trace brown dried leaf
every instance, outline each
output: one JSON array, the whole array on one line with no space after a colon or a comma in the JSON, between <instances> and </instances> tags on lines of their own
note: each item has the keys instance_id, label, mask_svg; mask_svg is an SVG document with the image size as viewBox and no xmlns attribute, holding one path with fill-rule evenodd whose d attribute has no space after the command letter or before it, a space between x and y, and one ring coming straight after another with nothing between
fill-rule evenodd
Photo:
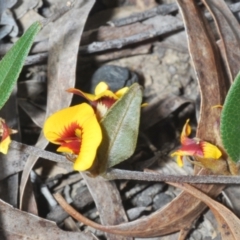
<instances>
[{"instance_id":1,"label":"brown dried leaf","mask_svg":"<svg viewBox=\"0 0 240 240\"><path fill-rule=\"evenodd\" d=\"M117 188L114 182L112 181L107 181L101 177L92 178L83 173L81 173L81 174L84 179L93 198L97 208L100 216L101 222L104 225L114 225L119 224L124 222L128 222L128 220L126 214L122 205L122 202L121 197ZM106 234L108 239L125 240L123 239L129 240L133 239L128 237L124 238L120 236L113 235L108 233L109 234Z\"/></svg>"},{"instance_id":2,"label":"brown dried leaf","mask_svg":"<svg viewBox=\"0 0 240 240\"><path fill-rule=\"evenodd\" d=\"M88 15L94 3L94 0L89 0L84 2L81 0L76 0L73 8L72 8L60 18L52 24L52 29L49 40L49 45L48 74L48 92L47 111L46 116L50 115L56 111L70 105L72 99L72 95L65 92L65 90L75 85L75 78L79 41ZM20 187L20 208L22 204L24 190L31 170L38 158L34 156L30 156L27 161L25 168L23 172ZM42 134L41 134L36 145L38 147L44 149L48 143Z\"/></svg>"},{"instance_id":3,"label":"brown dried leaf","mask_svg":"<svg viewBox=\"0 0 240 240\"><path fill-rule=\"evenodd\" d=\"M24 99L19 99L18 102L19 106L22 108L35 124L41 128L42 128L44 123L45 117L45 111L36 106L32 103Z\"/></svg>"},{"instance_id":4,"label":"brown dried leaf","mask_svg":"<svg viewBox=\"0 0 240 240\"><path fill-rule=\"evenodd\" d=\"M240 189L238 185L231 185L224 189L223 193L224 201L224 205L225 205L232 210L237 217L240 217L240 206L239 202L240 196Z\"/></svg>"},{"instance_id":5,"label":"brown dried leaf","mask_svg":"<svg viewBox=\"0 0 240 240\"><path fill-rule=\"evenodd\" d=\"M223 43L224 54L226 57L225 61L228 68L228 72L232 82L238 73L240 69L240 29L239 24L233 14L228 7L226 3L222 0L204 0L204 2L213 16L215 23L217 26L218 31Z\"/></svg>"},{"instance_id":6,"label":"brown dried leaf","mask_svg":"<svg viewBox=\"0 0 240 240\"><path fill-rule=\"evenodd\" d=\"M55 198L64 209L67 212L73 217L79 221L83 223L99 230L114 234L118 234L123 236L132 237L154 237L169 234L178 231L183 228L188 228L190 223L192 223L194 218L198 217L206 207L204 203L197 199L193 198L191 194L184 192L182 192L179 196L174 199L171 203L147 217L142 218L128 223L123 223L118 225L112 226L106 226L100 225L86 218L79 213L70 206L59 194L55 195ZM207 193L212 191L210 195L214 197L218 195L220 186L216 185L197 184L196 187Z\"/></svg>"},{"instance_id":7,"label":"brown dried leaf","mask_svg":"<svg viewBox=\"0 0 240 240\"><path fill-rule=\"evenodd\" d=\"M240 235L240 219L235 216L230 210L218 202L214 200L202 192L190 185L186 183L170 183L170 184L183 190L187 192L193 196L197 198L206 204L211 210L213 212L218 223L219 229L221 233L222 239L227 240L238 240Z\"/></svg>"},{"instance_id":8,"label":"brown dried leaf","mask_svg":"<svg viewBox=\"0 0 240 240\"><path fill-rule=\"evenodd\" d=\"M220 60L220 56L215 41L211 35L211 31L208 27L195 2L191 0L177 0L182 13L188 37L189 49L193 61L193 65L198 79L201 93L201 107L200 118L197 133L197 137L216 144L216 138L213 125L220 119L220 111L213 111L212 106L219 104L223 104L228 89L228 85L225 81L223 70Z\"/></svg>"},{"instance_id":9,"label":"brown dried leaf","mask_svg":"<svg viewBox=\"0 0 240 240\"><path fill-rule=\"evenodd\" d=\"M0 239L8 240L17 239L23 239L36 240L34 239L43 240L49 239L53 240L66 239L77 240L81 239L82 240L92 240L97 239L90 234L78 232L67 232L62 230L57 227L55 223L41 218L31 214L26 213L14 208L8 204L0 200L0 210L1 214L0 227L1 228L0 235Z\"/></svg>"}]
</instances>

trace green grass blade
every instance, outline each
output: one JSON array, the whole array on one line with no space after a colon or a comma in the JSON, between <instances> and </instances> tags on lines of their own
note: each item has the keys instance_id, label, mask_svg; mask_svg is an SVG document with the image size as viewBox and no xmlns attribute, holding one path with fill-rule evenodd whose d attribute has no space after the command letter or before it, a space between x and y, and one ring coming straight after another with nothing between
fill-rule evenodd
<instances>
[{"instance_id":1,"label":"green grass blade","mask_svg":"<svg viewBox=\"0 0 240 240\"><path fill-rule=\"evenodd\" d=\"M27 56L33 43L35 37L41 28L41 26L40 22L34 22L28 29L19 39L7 53L2 59L0 62L0 109L2 108L8 99L13 89L21 71Z\"/></svg>"},{"instance_id":2,"label":"green grass blade","mask_svg":"<svg viewBox=\"0 0 240 240\"><path fill-rule=\"evenodd\" d=\"M223 145L227 153L234 162L236 163L240 161L240 72L235 79L227 95L223 108L221 115L220 126L221 137L222 139Z\"/></svg>"}]
</instances>

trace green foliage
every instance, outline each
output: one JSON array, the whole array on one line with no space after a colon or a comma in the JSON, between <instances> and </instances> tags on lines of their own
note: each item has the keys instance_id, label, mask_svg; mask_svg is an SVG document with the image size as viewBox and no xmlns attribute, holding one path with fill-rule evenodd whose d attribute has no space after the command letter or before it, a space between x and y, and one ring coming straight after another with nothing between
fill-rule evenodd
<instances>
[{"instance_id":1,"label":"green foliage","mask_svg":"<svg viewBox=\"0 0 240 240\"><path fill-rule=\"evenodd\" d=\"M24 64L26 58L29 52L34 40L34 38L41 28L41 26L40 22L34 22L28 29L21 37L13 46L2 59L0 62L0 93L1 91L0 98L0 109L2 108L8 99L13 89L21 71Z\"/></svg>"},{"instance_id":2,"label":"green foliage","mask_svg":"<svg viewBox=\"0 0 240 240\"><path fill-rule=\"evenodd\" d=\"M235 79L235 80L230 89L225 100L221 116L220 125L221 138L222 138L223 145L227 153L234 162L236 163L240 161L240 72Z\"/></svg>"},{"instance_id":3,"label":"green foliage","mask_svg":"<svg viewBox=\"0 0 240 240\"><path fill-rule=\"evenodd\" d=\"M101 172L127 159L134 153L137 141L138 136L140 116L142 97L142 91L140 85L135 83L129 89L126 94L124 94L122 98L115 103L107 113L101 122L103 136L103 140L98 150L98 159L100 160L102 169Z\"/></svg>"}]
</instances>

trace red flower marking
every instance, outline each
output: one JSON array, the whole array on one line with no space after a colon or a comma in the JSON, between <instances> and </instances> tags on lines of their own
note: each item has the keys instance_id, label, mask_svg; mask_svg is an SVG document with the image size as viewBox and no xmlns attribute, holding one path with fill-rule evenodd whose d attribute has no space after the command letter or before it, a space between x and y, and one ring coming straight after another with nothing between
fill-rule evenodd
<instances>
[{"instance_id":1,"label":"red flower marking","mask_svg":"<svg viewBox=\"0 0 240 240\"><path fill-rule=\"evenodd\" d=\"M76 155L79 154L81 145L81 142L82 138L76 135L76 130L78 130L82 131L82 127L76 122L73 122L68 125L70 126L65 127L62 133L61 134L60 138L56 140L62 147L66 147L72 150Z\"/></svg>"},{"instance_id":2,"label":"red flower marking","mask_svg":"<svg viewBox=\"0 0 240 240\"><path fill-rule=\"evenodd\" d=\"M96 109L98 104L100 103L105 106L106 106L108 110L117 100L111 97L105 96L103 97L102 97L99 99L91 102L92 106Z\"/></svg>"},{"instance_id":3,"label":"red flower marking","mask_svg":"<svg viewBox=\"0 0 240 240\"><path fill-rule=\"evenodd\" d=\"M1 121L3 133L2 132L2 137L1 141L3 141L8 137L9 137L10 134L9 131L7 124L3 121Z\"/></svg>"}]
</instances>

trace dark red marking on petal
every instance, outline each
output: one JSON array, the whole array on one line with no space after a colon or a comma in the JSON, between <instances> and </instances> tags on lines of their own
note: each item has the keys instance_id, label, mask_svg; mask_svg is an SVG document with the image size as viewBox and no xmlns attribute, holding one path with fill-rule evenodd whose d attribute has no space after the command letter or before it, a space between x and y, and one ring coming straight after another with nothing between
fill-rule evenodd
<instances>
[{"instance_id":1,"label":"dark red marking on petal","mask_svg":"<svg viewBox=\"0 0 240 240\"><path fill-rule=\"evenodd\" d=\"M9 130L7 124L3 121L1 121L3 131L2 136L1 142L4 141L8 136L9 138L10 133L9 135Z\"/></svg>"},{"instance_id":2,"label":"dark red marking on petal","mask_svg":"<svg viewBox=\"0 0 240 240\"><path fill-rule=\"evenodd\" d=\"M202 147L201 140L199 143L195 141L193 140L195 139L187 139L190 141L186 141L189 143L187 144L182 144L181 148L178 150L182 151L190 153L189 154L189 155L194 156L198 156L203 157L204 155L203 149Z\"/></svg>"},{"instance_id":3,"label":"dark red marking on petal","mask_svg":"<svg viewBox=\"0 0 240 240\"><path fill-rule=\"evenodd\" d=\"M103 105L104 105L109 109L117 100L111 97L105 96L103 97L101 97L101 98L97 100L97 102L102 104Z\"/></svg>"},{"instance_id":4,"label":"dark red marking on petal","mask_svg":"<svg viewBox=\"0 0 240 240\"><path fill-rule=\"evenodd\" d=\"M82 130L82 127L76 122L72 122L67 126L65 126L63 132L62 132L59 140L72 140L76 138L77 137L75 131L76 133L76 129L78 129Z\"/></svg>"},{"instance_id":5,"label":"dark red marking on petal","mask_svg":"<svg viewBox=\"0 0 240 240\"><path fill-rule=\"evenodd\" d=\"M72 150L75 154L79 154L81 146L82 138L80 138L77 136L76 135L76 130L79 129L82 131L82 127L76 122L72 122L67 126L65 126L63 131L61 134L60 138L55 141L58 141L61 146L66 147Z\"/></svg>"},{"instance_id":6,"label":"dark red marking on petal","mask_svg":"<svg viewBox=\"0 0 240 240\"><path fill-rule=\"evenodd\" d=\"M60 145L63 147L66 147L72 150L74 154L78 155L80 151L81 144L81 140L79 139L75 140L74 140L70 142L64 142Z\"/></svg>"}]
</instances>

